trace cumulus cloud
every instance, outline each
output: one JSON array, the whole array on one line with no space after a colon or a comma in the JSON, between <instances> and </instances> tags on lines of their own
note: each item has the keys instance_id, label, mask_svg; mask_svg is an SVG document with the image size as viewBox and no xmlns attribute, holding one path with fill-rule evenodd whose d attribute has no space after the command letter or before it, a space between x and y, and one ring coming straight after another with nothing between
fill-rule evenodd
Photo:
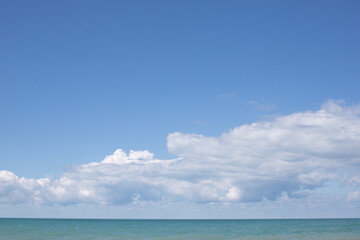
<instances>
[{"instance_id":1,"label":"cumulus cloud","mask_svg":"<svg viewBox=\"0 0 360 240\"><path fill-rule=\"evenodd\" d=\"M200 179L210 176L218 182L227 179L229 188L236 186L242 193L241 201L258 201L264 198L274 200L283 192L287 192L291 196L295 196L300 190L311 189L321 186L326 180L338 178L348 170L358 169L360 165L360 131L359 108L342 106L335 102L331 101L324 104L320 110L315 112L311 111L296 113L290 115L277 117L273 121L256 123L249 125L243 125L223 134L219 137L206 137L202 135L177 133L169 134L168 139L168 148L170 152L186 159L190 171Z\"/></svg>"},{"instance_id":2,"label":"cumulus cloud","mask_svg":"<svg viewBox=\"0 0 360 240\"><path fill-rule=\"evenodd\" d=\"M35 180L33 179L20 178L13 173L8 171L0 171L0 203L9 203L7 202L16 203L22 203L30 200L28 196L32 196L32 200L38 200L38 196L41 195L40 193L45 185L49 182L49 179L44 178Z\"/></svg>"},{"instance_id":3,"label":"cumulus cloud","mask_svg":"<svg viewBox=\"0 0 360 240\"><path fill-rule=\"evenodd\" d=\"M359 180L357 176L360 166L360 109L357 105L348 107L330 100L322 106L320 110L302 112L277 117L271 121L239 126L217 137L211 137L195 134L188 134L177 132L169 134L167 145L169 152L178 156L178 159L168 160L155 159L154 154L148 151L131 151L127 154L119 149L102 161L76 166L68 170L58 179L32 179L20 178L8 171L0 171L0 203L15 203L30 202L36 204L62 204L92 203L110 205L146 201L150 202L183 200L201 203L216 202L248 202L279 199L284 196L293 198L306 196L329 180L345 181L354 188L358 187ZM348 195L348 201L358 199L358 190Z\"/></svg>"}]
</instances>

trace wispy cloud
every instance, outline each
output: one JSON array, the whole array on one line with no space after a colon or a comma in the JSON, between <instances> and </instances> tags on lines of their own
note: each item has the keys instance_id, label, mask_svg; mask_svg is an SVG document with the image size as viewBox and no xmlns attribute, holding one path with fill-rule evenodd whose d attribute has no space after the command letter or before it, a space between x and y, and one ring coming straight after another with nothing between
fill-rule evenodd
<instances>
[{"instance_id":1,"label":"wispy cloud","mask_svg":"<svg viewBox=\"0 0 360 240\"><path fill-rule=\"evenodd\" d=\"M35 204L51 205L56 204L65 205L83 203L92 203L104 205L115 205L142 201L149 202L176 201L183 200L200 203L219 202L252 202L270 200L305 197L316 193L316 189L323 186L326 181L331 180L347 182L351 190L348 196L348 201L359 201L358 179L356 174L360 169L360 108L356 106L348 107L329 100L317 111L300 112L278 117L271 121L254 123L237 127L217 137L206 137L202 135L188 134L177 132L168 135L167 146L170 153L177 155L180 159L166 160L156 159L150 151L131 151L127 154L119 149L101 161L76 166L66 171L59 179L32 179L22 178L9 171L0 171L0 203L16 204L25 202Z\"/></svg>"},{"instance_id":2,"label":"wispy cloud","mask_svg":"<svg viewBox=\"0 0 360 240\"><path fill-rule=\"evenodd\" d=\"M208 123L203 121L196 121L196 124L206 126L208 125Z\"/></svg>"},{"instance_id":3,"label":"wispy cloud","mask_svg":"<svg viewBox=\"0 0 360 240\"><path fill-rule=\"evenodd\" d=\"M360 201L360 191L353 191L355 192L351 192L348 194L347 201Z\"/></svg>"},{"instance_id":4,"label":"wispy cloud","mask_svg":"<svg viewBox=\"0 0 360 240\"><path fill-rule=\"evenodd\" d=\"M268 104L261 102L263 101L257 101L251 100L247 102L249 103L249 104L253 106L258 110L260 111L264 111L267 112L272 110L275 109L275 105L274 104L266 103Z\"/></svg>"},{"instance_id":5,"label":"wispy cloud","mask_svg":"<svg viewBox=\"0 0 360 240\"><path fill-rule=\"evenodd\" d=\"M238 100L238 97L236 93L224 93L217 96L218 101L219 100L222 101L226 101L233 102Z\"/></svg>"}]
</instances>

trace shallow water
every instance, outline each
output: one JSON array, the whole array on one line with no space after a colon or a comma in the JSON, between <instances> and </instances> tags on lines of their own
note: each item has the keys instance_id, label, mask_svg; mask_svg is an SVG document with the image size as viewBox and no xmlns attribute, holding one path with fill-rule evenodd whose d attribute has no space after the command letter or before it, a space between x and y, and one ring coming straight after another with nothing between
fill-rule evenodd
<instances>
[{"instance_id":1,"label":"shallow water","mask_svg":"<svg viewBox=\"0 0 360 240\"><path fill-rule=\"evenodd\" d=\"M334 239L351 240L360 239L360 219L316 219L282 220L108 220L86 219L12 219L2 218L0 221L0 239L79 239L130 239L147 239L151 240L170 239L230 239L249 240L262 239L266 240L317 239L336 240Z\"/></svg>"}]
</instances>

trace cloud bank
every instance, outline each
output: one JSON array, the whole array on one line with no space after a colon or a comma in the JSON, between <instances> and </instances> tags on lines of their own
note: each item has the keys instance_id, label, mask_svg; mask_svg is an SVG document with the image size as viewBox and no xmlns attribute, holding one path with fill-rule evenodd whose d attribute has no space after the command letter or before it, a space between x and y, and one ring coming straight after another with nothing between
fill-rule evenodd
<instances>
[{"instance_id":1,"label":"cloud bank","mask_svg":"<svg viewBox=\"0 0 360 240\"><path fill-rule=\"evenodd\" d=\"M83 203L91 203L107 205L114 205L145 201L147 202L188 201L200 203L221 202L256 202L266 200L274 200L285 197L298 198L313 194L328 181L338 181L352 188L347 197L347 201L359 201L360 146L360 106L345 106L338 102L328 101L317 111L300 112L275 118L271 121L239 126L217 137L209 137L197 134L188 134L177 132L169 134L167 142L168 151L180 158L169 160L156 159L150 151L132 151L128 154L119 149L102 161L72 167L64 172L59 179L33 179L21 178L8 171L0 171L0 203L5 204L26 203L52 205L65 205Z\"/></svg>"}]
</instances>

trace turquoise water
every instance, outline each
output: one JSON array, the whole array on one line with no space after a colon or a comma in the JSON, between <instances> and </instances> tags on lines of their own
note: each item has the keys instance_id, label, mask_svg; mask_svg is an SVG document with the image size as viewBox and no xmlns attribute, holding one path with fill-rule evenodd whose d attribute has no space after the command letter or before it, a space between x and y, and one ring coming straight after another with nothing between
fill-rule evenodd
<instances>
[{"instance_id":1,"label":"turquoise water","mask_svg":"<svg viewBox=\"0 0 360 240\"><path fill-rule=\"evenodd\" d=\"M94 220L64 219L12 219L2 218L0 221L0 239L69 239L150 239L217 239L233 239L246 240L265 239L263 240L317 239L336 240L334 239L349 240L360 240L360 219L312 219L290 220Z\"/></svg>"}]
</instances>

